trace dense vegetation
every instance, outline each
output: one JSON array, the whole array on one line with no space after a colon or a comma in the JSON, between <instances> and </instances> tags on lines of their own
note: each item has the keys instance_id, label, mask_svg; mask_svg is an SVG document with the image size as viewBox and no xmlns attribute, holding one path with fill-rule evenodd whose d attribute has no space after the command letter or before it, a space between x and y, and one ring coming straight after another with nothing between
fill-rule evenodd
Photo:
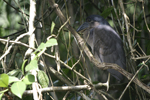
<instances>
[{"instance_id":1,"label":"dense vegetation","mask_svg":"<svg viewBox=\"0 0 150 100\"><path fill-rule=\"evenodd\" d=\"M150 0L54 0L6 0L0 0L0 99L8 100L11 99L17 100L21 99L28 100L37 99L52 100L71 100L69 99L76 100L111 100L119 99L126 100L146 100L150 99L150 89L149 85L150 77L149 69L150 63L150 16ZM103 70L103 66L108 66L114 69L117 67L112 64L108 65L98 64L91 55L91 53L83 41L82 34L76 33L76 29L85 21L85 18L91 14L95 14L103 16L122 38L126 55L126 64L127 68L126 71L118 69L115 69L125 75L126 79L123 83L119 83L111 76L109 86L108 92L106 87L106 83L108 72Z\"/></svg>"}]
</instances>

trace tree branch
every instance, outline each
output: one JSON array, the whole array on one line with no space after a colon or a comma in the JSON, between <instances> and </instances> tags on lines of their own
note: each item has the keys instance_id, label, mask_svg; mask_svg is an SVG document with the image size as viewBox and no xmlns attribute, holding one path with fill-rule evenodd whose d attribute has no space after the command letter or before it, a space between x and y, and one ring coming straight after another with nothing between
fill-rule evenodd
<instances>
[{"instance_id":1,"label":"tree branch","mask_svg":"<svg viewBox=\"0 0 150 100\"><path fill-rule=\"evenodd\" d=\"M54 86L40 89L41 92L47 92L60 91L76 91L85 90L89 90L92 88L88 85L78 85L76 86ZM24 96L25 95L33 94L34 91L32 90L27 90L24 92ZM101 83L97 83L99 84L95 84L94 87L97 88L103 87L103 84Z\"/></svg>"},{"instance_id":2,"label":"tree branch","mask_svg":"<svg viewBox=\"0 0 150 100\"><path fill-rule=\"evenodd\" d=\"M68 29L74 36L78 42L79 46L79 48L80 46L82 50L83 49L86 54L91 62L97 67L104 70L109 69L113 69L118 71L124 75L126 78L127 76L127 79L131 80L131 79L133 75L130 73L126 71L117 65L116 64L104 63L100 63L94 58L92 54L89 50L87 46L84 45L84 41L80 36L70 25L70 24L67 23L66 26ZM58 6L59 5L53 2L55 1L49 0L49 3L52 8L55 8L55 11L58 16L59 16L60 20L64 23L66 22L66 19L63 14L60 10ZM134 83L138 85L138 86L142 88L149 93L150 93L150 87L148 86L147 86L135 77L133 80Z\"/></svg>"}]
</instances>

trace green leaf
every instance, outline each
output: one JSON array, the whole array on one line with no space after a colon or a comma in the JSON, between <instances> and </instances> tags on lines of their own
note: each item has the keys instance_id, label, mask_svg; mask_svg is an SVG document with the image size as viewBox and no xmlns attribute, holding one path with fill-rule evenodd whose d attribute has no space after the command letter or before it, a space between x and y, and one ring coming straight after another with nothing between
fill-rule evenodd
<instances>
[{"instance_id":1,"label":"green leaf","mask_svg":"<svg viewBox=\"0 0 150 100\"><path fill-rule=\"evenodd\" d=\"M43 88L48 87L49 81L48 77L47 76L44 71L38 71L38 75L37 75L39 83L40 83Z\"/></svg>"},{"instance_id":2,"label":"green leaf","mask_svg":"<svg viewBox=\"0 0 150 100\"><path fill-rule=\"evenodd\" d=\"M42 42L38 47L35 52L38 51L42 50L46 48L45 43Z\"/></svg>"},{"instance_id":3,"label":"green leaf","mask_svg":"<svg viewBox=\"0 0 150 100\"><path fill-rule=\"evenodd\" d=\"M51 29L51 33L52 35L55 25L55 24L52 20Z\"/></svg>"},{"instance_id":4,"label":"green leaf","mask_svg":"<svg viewBox=\"0 0 150 100\"><path fill-rule=\"evenodd\" d=\"M21 68L24 76L24 71L25 73L24 69L25 71L25 65L28 60L26 59L23 63Z\"/></svg>"},{"instance_id":5,"label":"green leaf","mask_svg":"<svg viewBox=\"0 0 150 100\"><path fill-rule=\"evenodd\" d=\"M38 51L45 49L46 47L50 47L54 45L57 45L57 40L54 38L49 39L46 43L44 43L42 42L38 47L34 53L36 53Z\"/></svg>"},{"instance_id":6,"label":"green leaf","mask_svg":"<svg viewBox=\"0 0 150 100\"><path fill-rule=\"evenodd\" d=\"M2 97L4 93L0 93L0 100L2 100Z\"/></svg>"},{"instance_id":7,"label":"green leaf","mask_svg":"<svg viewBox=\"0 0 150 100\"><path fill-rule=\"evenodd\" d=\"M26 66L25 71L36 70L38 70L38 63L36 59L34 59Z\"/></svg>"},{"instance_id":8,"label":"green leaf","mask_svg":"<svg viewBox=\"0 0 150 100\"><path fill-rule=\"evenodd\" d=\"M22 73L21 71L17 76L18 79L21 79L23 74Z\"/></svg>"},{"instance_id":9,"label":"green leaf","mask_svg":"<svg viewBox=\"0 0 150 100\"><path fill-rule=\"evenodd\" d=\"M9 76L9 84L13 82L19 81L19 79L18 78L13 76Z\"/></svg>"},{"instance_id":10,"label":"green leaf","mask_svg":"<svg viewBox=\"0 0 150 100\"><path fill-rule=\"evenodd\" d=\"M35 82L35 78L34 75L30 74L28 74L23 78L23 82L28 85L33 84L31 83Z\"/></svg>"},{"instance_id":11,"label":"green leaf","mask_svg":"<svg viewBox=\"0 0 150 100\"><path fill-rule=\"evenodd\" d=\"M4 89L6 90L0 91L0 100L2 100L2 97L5 92L9 90L8 89Z\"/></svg>"},{"instance_id":12,"label":"green leaf","mask_svg":"<svg viewBox=\"0 0 150 100\"><path fill-rule=\"evenodd\" d=\"M3 93L9 90L7 89L0 91L0 93ZM1 100L1 99L0 98L0 100Z\"/></svg>"},{"instance_id":13,"label":"green leaf","mask_svg":"<svg viewBox=\"0 0 150 100\"><path fill-rule=\"evenodd\" d=\"M7 73L9 76L16 76L22 71L20 69L16 69L14 70L13 70Z\"/></svg>"},{"instance_id":14,"label":"green leaf","mask_svg":"<svg viewBox=\"0 0 150 100\"><path fill-rule=\"evenodd\" d=\"M8 84L9 78L7 74L1 74L0 77L0 87L8 87Z\"/></svg>"},{"instance_id":15,"label":"green leaf","mask_svg":"<svg viewBox=\"0 0 150 100\"><path fill-rule=\"evenodd\" d=\"M22 96L24 92L26 89L26 84L23 82L20 81L12 84L11 89L12 93L20 98L22 98Z\"/></svg>"},{"instance_id":16,"label":"green leaf","mask_svg":"<svg viewBox=\"0 0 150 100\"><path fill-rule=\"evenodd\" d=\"M105 18L110 14L114 7L110 7L108 8L101 13L101 17L102 16Z\"/></svg>"},{"instance_id":17,"label":"green leaf","mask_svg":"<svg viewBox=\"0 0 150 100\"><path fill-rule=\"evenodd\" d=\"M56 45L57 45L57 40L54 38L52 38L48 40L45 45L46 47L50 47Z\"/></svg>"}]
</instances>

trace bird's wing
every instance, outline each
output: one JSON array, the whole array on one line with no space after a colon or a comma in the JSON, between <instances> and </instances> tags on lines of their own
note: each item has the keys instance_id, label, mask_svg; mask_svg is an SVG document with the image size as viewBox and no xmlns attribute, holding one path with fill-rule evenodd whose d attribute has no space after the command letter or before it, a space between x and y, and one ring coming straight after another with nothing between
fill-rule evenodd
<instances>
[{"instance_id":1,"label":"bird's wing","mask_svg":"<svg viewBox=\"0 0 150 100\"><path fill-rule=\"evenodd\" d=\"M117 33L109 26L103 25L99 25L99 26L95 28L93 36L94 48L93 46L94 52L94 56L96 52L97 53L100 53L98 54L101 61L101 62L110 63L114 63L125 69L125 55L124 53L122 41ZM119 79L120 81L123 77L120 73L115 71L116 70L109 69L108 71L115 77Z\"/></svg>"}]
</instances>

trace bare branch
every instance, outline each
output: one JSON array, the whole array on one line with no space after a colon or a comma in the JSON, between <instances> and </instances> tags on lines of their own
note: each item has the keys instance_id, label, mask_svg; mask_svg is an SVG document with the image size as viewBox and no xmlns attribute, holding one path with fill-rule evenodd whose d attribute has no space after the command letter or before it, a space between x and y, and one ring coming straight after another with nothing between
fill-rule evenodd
<instances>
[{"instance_id":1,"label":"bare branch","mask_svg":"<svg viewBox=\"0 0 150 100\"><path fill-rule=\"evenodd\" d=\"M84 41L76 31L67 23L66 26L68 29L74 36L78 42L79 46L83 49L86 54L91 62L96 66L99 68L104 70L105 68L105 70L108 69L113 69L119 71L121 73L130 80L131 80L131 79L133 75L130 73L126 71L117 65L115 64L104 63L106 64L102 63L100 63L94 58L92 54L87 47L87 46L84 45ZM59 5L55 3L50 0L49 1L49 3L51 7L55 8L55 11L56 13L59 17L64 24L66 21L66 19L60 10L58 6ZM134 77L133 82L142 88L149 93L150 93L150 87L148 86L147 86L136 78L135 79ZM128 24L127 22L126 26L127 24L127 30L129 29ZM125 14L124 16L126 17Z\"/></svg>"}]
</instances>

